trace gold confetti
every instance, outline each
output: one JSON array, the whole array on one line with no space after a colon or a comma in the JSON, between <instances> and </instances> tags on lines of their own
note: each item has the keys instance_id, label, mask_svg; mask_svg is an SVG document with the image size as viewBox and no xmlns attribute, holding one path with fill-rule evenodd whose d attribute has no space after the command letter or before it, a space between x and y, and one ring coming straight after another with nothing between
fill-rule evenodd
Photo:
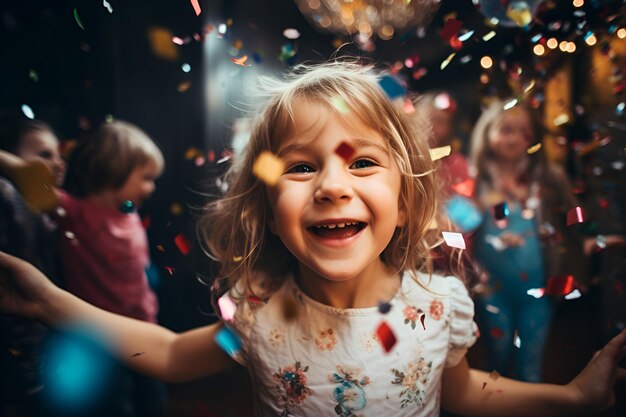
<instances>
[{"instance_id":1,"label":"gold confetti","mask_svg":"<svg viewBox=\"0 0 626 417\"><path fill-rule=\"evenodd\" d=\"M486 42L487 41L488 41L497 35L495 31L490 31L490 32L484 35L482 39Z\"/></svg>"},{"instance_id":2,"label":"gold confetti","mask_svg":"<svg viewBox=\"0 0 626 417\"><path fill-rule=\"evenodd\" d=\"M253 173L261 180L270 185L275 185L279 178L281 176L285 169L283 161L268 151L263 151L257 158L253 166Z\"/></svg>"},{"instance_id":3,"label":"gold confetti","mask_svg":"<svg viewBox=\"0 0 626 417\"><path fill-rule=\"evenodd\" d=\"M30 210L36 213L40 211L49 212L59 206L59 201L54 186L54 175L46 164L39 160L34 160L26 163L21 167L15 170L14 175L14 180L17 187L27 204Z\"/></svg>"},{"instance_id":4,"label":"gold confetti","mask_svg":"<svg viewBox=\"0 0 626 417\"><path fill-rule=\"evenodd\" d=\"M537 152L542 148L542 144L540 143L536 143L538 144L533 145L527 149L527 154L531 155Z\"/></svg>"},{"instance_id":5,"label":"gold confetti","mask_svg":"<svg viewBox=\"0 0 626 417\"><path fill-rule=\"evenodd\" d=\"M447 67L456 54L457 53L452 53L441 63L440 68L442 70Z\"/></svg>"},{"instance_id":6,"label":"gold confetti","mask_svg":"<svg viewBox=\"0 0 626 417\"><path fill-rule=\"evenodd\" d=\"M438 160L447 156L450 155L451 151L451 147L450 145L446 145L446 146L434 148L429 149L431 160L434 161Z\"/></svg>"}]
</instances>

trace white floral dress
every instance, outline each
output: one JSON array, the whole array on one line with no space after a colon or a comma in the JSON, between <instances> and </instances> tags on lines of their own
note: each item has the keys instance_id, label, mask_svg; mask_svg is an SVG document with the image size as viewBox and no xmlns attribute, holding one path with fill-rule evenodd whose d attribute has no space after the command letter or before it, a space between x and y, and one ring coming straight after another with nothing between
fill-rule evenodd
<instances>
[{"instance_id":1,"label":"white floral dress","mask_svg":"<svg viewBox=\"0 0 626 417\"><path fill-rule=\"evenodd\" d=\"M477 337L477 328L473 320L474 306L463 283L455 277L431 276L419 275L421 281L428 284L428 291L421 287L409 274L404 273L400 290L390 302L391 310L383 315L378 308L339 309L319 303L305 295L290 278L267 299L253 298L238 304L234 319L228 325L239 337L242 348L232 357L249 368L256 397L256 410L258 416L341 416L346 417L439 416L442 369L458 364ZM396 339L394 345L384 333L376 331L383 321ZM386 339L388 353L378 335Z\"/></svg>"}]
</instances>

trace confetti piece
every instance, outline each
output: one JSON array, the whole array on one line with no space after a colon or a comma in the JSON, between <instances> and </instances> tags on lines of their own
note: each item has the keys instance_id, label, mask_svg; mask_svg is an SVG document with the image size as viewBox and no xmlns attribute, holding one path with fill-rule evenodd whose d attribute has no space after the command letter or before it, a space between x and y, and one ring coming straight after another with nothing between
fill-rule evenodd
<instances>
[{"instance_id":1,"label":"confetti piece","mask_svg":"<svg viewBox=\"0 0 626 417\"><path fill-rule=\"evenodd\" d=\"M567 300L571 300L580 298L582 295L582 294L578 289L574 289L572 292L564 296L564 299Z\"/></svg>"},{"instance_id":2,"label":"confetti piece","mask_svg":"<svg viewBox=\"0 0 626 417\"><path fill-rule=\"evenodd\" d=\"M491 380L496 381L500 378L500 375L498 371L494 370L490 372L489 377Z\"/></svg>"},{"instance_id":3,"label":"confetti piece","mask_svg":"<svg viewBox=\"0 0 626 417\"><path fill-rule=\"evenodd\" d=\"M192 246L191 244L186 237L182 234L178 234L175 238L174 241L177 247L183 255L187 255L191 250Z\"/></svg>"},{"instance_id":4,"label":"confetti piece","mask_svg":"<svg viewBox=\"0 0 626 417\"><path fill-rule=\"evenodd\" d=\"M532 21L532 15L527 3L524 0L519 2L513 2L507 7L506 12L506 16L514 22L519 27L525 27L529 25Z\"/></svg>"},{"instance_id":5,"label":"confetti piece","mask_svg":"<svg viewBox=\"0 0 626 417\"><path fill-rule=\"evenodd\" d=\"M504 250L508 247L507 246L498 236L490 235L486 235L485 238L485 242L491 245L494 249L495 250L499 252Z\"/></svg>"},{"instance_id":6,"label":"confetti piece","mask_svg":"<svg viewBox=\"0 0 626 417\"><path fill-rule=\"evenodd\" d=\"M537 152L542 148L542 144L540 143L536 143L538 144L533 145L527 149L527 154L531 155Z\"/></svg>"},{"instance_id":7,"label":"confetti piece","mask_svg":"<svg viewBox=\"0 0 626 417\"><path fill-rule=\"evenodd\" d=\"M268 151L262 151L257 158L253 166L253 173L261 180L270 186L275 185L285 169L283 161Z\"/></svg>"},{"instance_id":8,"label":"confetti piece","mask_svg":"<svg viewBox=\"0 0 626 417\"><path fill-rule=\"evenodd\" d=\"M194 11L197 17L201 12L201 8L199 4L198 0L190 0L191 4L193 7Z\"/></svg>"},{"instance_id":9,"label":"confetti piece","mask_svg":"<svg viewBox=\"0 0 626 417\"><path fill-rule=\"evenodd\" d=\"M451 187L456 193L466 197L471 198L473 194L475 187L475 182L473 178L468 178L461 182L456 184L452 184Z\"/></svg>"},{"instance_id":10,"label":"confetti piece","mask_svg":"<svg viewBox=\"0 0 626 417\"><path fill-rule=\"evenodd\" d=\"M519 103L517 99L512 99L503 105L503 110L508 110L512 108Z\"/></svg>"},{"instance_id":11,"label":"confetti piece","mask_svg":"<svg viewBox=\"0 0 626 417\"><path fill-rule=\"evenodd\" d=\"M448 246L457 248L462 249L466 249L466 246L463 237L461 233L453 232L442 232L444 240Z\"/></svg>"},{"instance_id":12,"label":"confetti piece","mask_svg":"<svg viewBox=\"0 0 626 417\"><path fill-rule=\"evenodd\" d=\"M584 212L582 208L583 207L577 206L567 212L567 220L566 222L567 226L574 225L572 224L582 223L585 221L584 217Z\"/></svg>"},{"instance_id":13,"label":"confetti piece","mask_svg":"<svg viewBox=\"0 0 626 417\"><path fill-rule=\"evenodd\" d=\"M491 336L495 338L500 339L504 337L504 333L503 330L497 327L493 327L495 328L491 328L490 333Z\"/></svg>"},{"instance_id":14,"label":"confetti piece","mask_svg":"<svg viewBox=\"0 0 626 417\"><path fill-rule=\"evenodd\" d=\"M145 352L138 352L133 354L132 353L131 357L137 357L141 355L145 354Z\"/></svg>"},{"instance_id":15,"label":"confetti piece","mask_svg":"<svg viewBox=\"0 0 626 417\"><path fill-rule=\"evenodd\" d=\"M33 111L31 107L29 105L25 104L24 103L21 107L22 112L26 117L30 119L34 119L35 116Z\"/></svg>"},{"instance_id":16,"label":"confetti piece","mask_svg":"<svg viewBox=\"0 0 626 417\"><path fill-rule=\"evenodd\" d=\"M570 120L569 116L565 113L562 113L553 119L553 124L556 126L560 126L568 123Z\"/></svg>"},{"instance_id":17,"label":"confetti piece","mask_svg":"<svg viewBox=\"0 0 626 417\"><path fill-rule=\"evenodd\" d=\"M73 9L73 14L76 22L81 29L84 30L85 30L80 18L78 12L76 8Z\"/></svg>"},{"instance_id":18,"label":"confetti piece","mask_svg":"<svg viewBox=\"0 0 626 417\"><path fill-rule=\"evenodd\" d=\"M336 96L331 99L332 106L333 105L340 113L345 114L349 113L349 107L345 100L341 97L340 96Z\"/></svg>"},{"instance_id":19,"label":"confetti piece","mask_svg":"<svg viewBox=\"0 0 626 417\"><path fill-rule=\"evenodd\" d=\"M381 321L379 325L376 330L376 334L385 352L388 353L393 348L397 341L396 337L390 327L385 321Z\"/></svg>"},{"instance_id":20,"label":"confetti piece","mask_svg":"<svg viewBox=\"0 0 626 417\"><path fill-rule=\"evenodd\" d=\"M222 327L216 334L214 339L218 346L230 356L234 356L240 351L241 347L241 343L239 337L231 330L227 327Z\"/></svg>"},{"instance_id":21,"label":"confetti piece","mask_svg":"<svg viewBox=\"0 0 626 417\"><path fill-rule=\"evenodd\" d=\"M348 162L352 156L355 152L355 150L352 146L345 142L343 142L335 149L335 153L341 157L344 161Z\"/></svg>"},{"instance_id":22,"label":"confetti piece","mask_svg":"<svg viewBox=\"0 0 626 417\"><path fill-rule=\"evenodd\" d=\"M379 81L380 86L390 99L394 99L403 96L405 93L405 88L392 76L387 75L382 77Z\"/></svg>"},{"instance_id":23,"label":"confetti piece","mask_svg":"<svg viewBox=\"0 0 626 417\"><path fill-rule=\"evenodd\" d=\"M462 22L456 19L449 19L445 22L444 26L440 32L440 36L446 41L449 41L452 37L456 35L461 28L463 24Z\"/></svg>"},{"instance_id":24,"label":"confetti piece","mask_svg":"<svg viewBox=\"0 0 626 417\"><path fill-rule=\"evenodd\" d=\"M236 64L241 66L248 67L252 65L246 63L247 59L248 61L248 57L249 56L245 55L239 58L231 58L231 61Z\"/></svg>"},{"instance_id":25,"label":"confetti piece","mask_svg":"<svg viewBox=\"0 0 626 417\"><path fill-rule=\"evenodd\" d=\"M509 216L509 210L506 201L500 203L493 206L492 211L495 220L502 220Z\"/></svg>"},{"instance_id":26,"label":"confetti piece","mask_svg":"<svg viewBox=\"0 0 626 417\"><path fill-rule=\"evenodd\" d=\"M296 29L292 28L288 28L283 31L283 36L287 38L288 39L294 40L299 38L301 36L300 32Z\"/></svg>"},{"instance_id":27,"label":"confetti piece","mask_svg":"<svg viewBox=\"0 0 626 417\"><path fill-rule=\"evenodd\" d=\"M571 293L574 289L575 281L573 275L567 275L565 276L549 277L546 286L545 290L545 294L550 295L563 295Z\"/></svg>"},{"instance_id":28,"label":"confetti piece","mask_svg":"<svg viewBox=\"0 0 626 417\"><path fill-rule=\"evenodd\" d=\"M440 66L440 70L442 70L446 68L452 60L456 54L457 53L452 53L442 62Z\"/></svg>"},{"instance_id":29,"label":"confetti piece","mask_svg":"<svg viewBox=\"0 0 626 417\"><path fill-rule=\"evenodd\" d=\"M226 321L232 321L235 315L236 309L237 308L235 304L226 292L223 296L218 299L218 307L219 307L222 319Z\"/></svg>"},{"instance_id":30,"label":"confetti piece","mask_svg":"<svg viewBox=\"0 0 626 417\"><path fill-rule=\"evenodd\" d=\"M543 297L543 296L545 293L545 289L543 288L535 288L527 290L527 294L537 299Z\"/></svg>"},{"instance_id":31,"label":"confetti piece","mask_svg":"<svg viewBox=\"0 0 626 417\"><path fill-rule=\"evenodd\" d=\"M452 149L450 145L434 148L429 149L431 160L434 161L438 160L451 154L451 149Z\"/></svg>"},{"instance_id":32,"label":"confetti piece","mask_svg":"<svg viewBox=\"0 0 626 417\"><path fill-rule=\"evenodd\" d=\"M159 244L159 245L156 246L157 250L161 252L164 252L165 250L164 246Z\"/></svg>"},{"instance_id":33,"label":"confetti piece","mask_svg":"<svg viewBox=\"0 0 626 417\"><path fill-rule=\"evenodd\" d=\"M168 273L171 276L173 276L175 272L175 268L170 266L164 266L164 268Z\"/></svg>"},{"instance_id":34,"label":"confetti piece","mask_svg":"<svg viewBox=\"0 0 626 417\"><path fill-rule=\"evenodd\" d=\"M152 53L159 58L171 61L176 61L179 57L179 49L172 43L173 33L168 29L154 26L156 27L150 27L147 33Z\"/></svg>"},{"instance_id":35,"label":"confetti piece","mask_svg":"<svg viewBox=\"0 0 626 417\"><path fill-rule=\"evenodd\" d=\"M424 331L426 330L425 325L425 320L426 314L424 313L422 313L420 317L420 321L422 325Z\"/></svg>"},{"instance_id":36,"label":"confetti piece","mask_svg":"<svg viewBox=\"0 0 626 417\"><path fill-rule=\"evenodd\" d=\"M500 309L496 306L489 304L488 303L485 307L485 309L489 312L493 314L498 314L500 313Z\"/></svg>"},{"instance_id":37,"label":"confetti piece","mask_svg":"<svg viewBox=\"0 0 626 417\"><path fill-rule=\"evenodd\" d=\"M490 40L497 35L495 31L490 31L489 33L485 34L482 38L485 42Z\"/></svg>"},{"instance_id":38,"label":"confetti piece","mask_svg":"<svg viewBox=\"0 0 626 417\"><path fill-rule=\"evenodd\" d=\"M133 202L129 200L127 200L123 202L119 209L122 213L126 214L130 214L134 212L135 212L135 206Z\"/></svg>"},{"instance_id":39,"label":"confetti piece","mask_svg":"<svg viewBox=\"0 0 626 417\"><path fill-rule=\"evenodd\" d=\"M39 79L38 74L35 70L30 70L29 73L29 78L31 78L34 82L38 82Z\"/></svg>"},{"instance_id":40,"label":"confetti piece","mask_svg":"<svg viewBox=\"0 0 626 417\"><path fill-rule=\"evenodd\" d=\"M471 36L473 36L475 32L474 30L471 30L460 36L457 38L461 41L464 42L471 38Z\"/></svg>"},{"instance_id":41,"label":"confetti piece","mask_svg":"<svg viewBox=\"0 0 626 417\"><path fill-rule=\"evenodd\" d=\"M519 336L518 330L516 328L513 341L513 345L517 348L520 348L521 346L521 340Z\"/></svg>"},{"instance_id":42,"label":"confetti piece","mask_svg":"<svg viewBox=\"0 0 626 417\"><path fill-rule=\"evenodd\" d=\"M452 222L458 227L460 231L465 233L470 232L479 227L483 220L483 217L481 212L473 201L468 197L458 195L454 195L445 201L444 206L446 213Z\"/></svg>"},{"instance_id":43,"label":"confetti piece","mask_svg":"<svg viewBox=\"0 0 626 417\"><path fill-rule=\"evenodd\" d=\"M113 9L111 5L107 0L103 0L103 6L107 9L109 13L113 13Z\"/></svg>"},{"instance_id":44,"label":"confetti piece","mask_svg":"<svg viewBox=\"0 0 626 417\"><path fill-rule=\"evenodd\" d=\"M379 313L384 314L388 314L392 307L393 306L389 303L384 301L380 301L378 305L378 309Z\"/></svg>"}]
</instances>

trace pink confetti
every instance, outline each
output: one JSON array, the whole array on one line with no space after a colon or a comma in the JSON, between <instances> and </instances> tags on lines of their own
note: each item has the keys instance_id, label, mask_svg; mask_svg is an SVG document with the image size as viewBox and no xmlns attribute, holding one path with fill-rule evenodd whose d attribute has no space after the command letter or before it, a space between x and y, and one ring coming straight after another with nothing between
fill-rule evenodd
<instances>
[{"instance_id":1,"label":"pink confetti","mask_svg":"<svg viewBox=\"0 0 626 417\"><path fill-rule=\"evenodd\" d=\"M222 318L226 321L232 321L234 317L237 308L235 304L226 292L223 296L218 299L218 304L221 314Z\"/></svg>"},{"instance_id":2,"label":"pink confetti","mask_svg":"<svg viewBox=\"0 0 626 417\"><path fill-rule=\"evenodd\" d=\"M567 226L574 225L572 224L582 223L585 221L584 216L585 218L583 209L579 206L577 206L567 212Z\"/></svg>"},{"instance_id":3,"label":"pink confetti","mask_svg":"<svg viewBox=\"0 0 626 417\"><path fill-rule=\"evenodd\" d=\"M201 12L201 8L199 4L198 0L190 0L192 5L194 9L195 14L198 16Z\"/></svg>"}]
</instances>

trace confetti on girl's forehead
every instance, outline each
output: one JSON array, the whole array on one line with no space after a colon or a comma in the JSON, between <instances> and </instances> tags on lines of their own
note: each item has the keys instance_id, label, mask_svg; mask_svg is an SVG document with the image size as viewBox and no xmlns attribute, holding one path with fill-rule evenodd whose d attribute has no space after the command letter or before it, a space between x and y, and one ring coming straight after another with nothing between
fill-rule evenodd
<instances>
[{"instance_id":1,"label":"confetti on girl's forehead","mask_svg":"<svg viewBox=\"0 0 626 417\"><path fill-rule=\"evenodd\" d=\"M433 161L435 161L447 156L450 155L451 151L451 146L449 145L448 145L440 147L434 148L429 149L430 154L432 162Z\"/></svg>"},{"instance_id":2,"label":"confetti on girl's forehead","mask_svg":"<svg viewBox=\"0 0 626 417\"><path fill-rule=\"evenodd\" d=\"M198 0L190 0L193 7L194 11L197 16L201 13L201 8L199 4Z\"/></svg>"},{"instance_id":3,"label":"confetti on girl's forehead","mask_svg":"<svg viewBox=\"0 0 626 417\"><path fill-rule=\"evenodd\" d=\"M236 64L242 66L248 67L252 65L246 63L248 59L248 57L249 56L245 55L240 58L231 58L231 61Z\"/></svg>"},{"instance_id":4,"label":"confetti on girl's forehead","mask_svg":"<svg viewBox=\"0 0 626 417\"><path fill-rule=\"evenodd\" d=\"M531 155L537 152L542 148L542 144L540 143L536 143L538 144L533 145L527 149L527 154Z\"/></svg>"},{"instance_id":5,"label":"confetti on girl's forehead","mask_svg":"<svg viewBox=\"0 0 626 417\"><path fill-rule=\"evenodd\" d=\"M448 246L457 248L462 249L466 249L466 247L464 239L461 233L453 232L442 232L444 240Z\"/></svg>"},{"instance_id":6,"label":"confetti on girl's forehead","mask_svg":"<svg viewBox=\"0 0 626 417\"><path fill-rule=\"evenodd\" d=\"M345 100L341 97L340 96L336 96L331 99L331 101L332 105L340 112L344 114L350 113L349 112L349 107Z\"/></svg>"},{"instance_id":7,"label":"confetti on girl's forehead","mask_svg":"<svg viewBox=\"0 0 626 417\"><path fill-rule=\"evenodd\" d=\"M268 151L262 151L256 159L253 166L253 173L261 180L270 186L275 185L285 169L283 161Z\"/></svg>"},{"instance_id":8,"label":"confetti on girl's forehead","mask_svg":"<svg viewBox=\"0 0 626 417\"><path fill-rule=\"evenodd\" d=\"M335 149L335 153L338 155L347 162L348 161L349 161L353 154L354 154L355 150L352 146L345 142L343 142Z\"/></svg>"},{"instance_id":9,"label":"confetti on girl's forehead","mask_svg":"<svg viewBox=\"0 0 626 417\"><path fill-rule=\"evenodd\" d=\"M376 335L386 353L387 353L393 348L397 341L397 340L392 330L388 324L383 320L379 325L376 330Z\"/></svg>"},{"instance_id":10,"label":"confetti on girl's forehead","mask_svg":"<svg viewBox=\"0 0 626 417\"><path fill-rule=\"evenodd\" d=\"M228 292L218 299L218 304L221 314L222 318L226 321L231 321L234 317L236 310L236 306L228 294Z\"/></svg>"},{"instance_id":11,"label":"confetti on girl's forehead","mask_svg":"<svg viewBox=\"0 0 626 417\"><path fill-rule=\"evenodd\" d=\"M174 240L176 245L181 252L182 254L187 255L191 250L192 246L191 244L184 235L180 234L178 234L175 238Z\"/></svg>"},{"instance_id":12,"label":"confetti on girl's forehead","mask_svg":"<svg viewBox=\"0 0 626 417\"><path fill-rule=\"evenodd\" d=\"M574 225L572 224L582 223L585 221L584 216L585 218L583 209L579 206L577 206L567 212L567 226Z\"/></svg>"}]
</instances>

